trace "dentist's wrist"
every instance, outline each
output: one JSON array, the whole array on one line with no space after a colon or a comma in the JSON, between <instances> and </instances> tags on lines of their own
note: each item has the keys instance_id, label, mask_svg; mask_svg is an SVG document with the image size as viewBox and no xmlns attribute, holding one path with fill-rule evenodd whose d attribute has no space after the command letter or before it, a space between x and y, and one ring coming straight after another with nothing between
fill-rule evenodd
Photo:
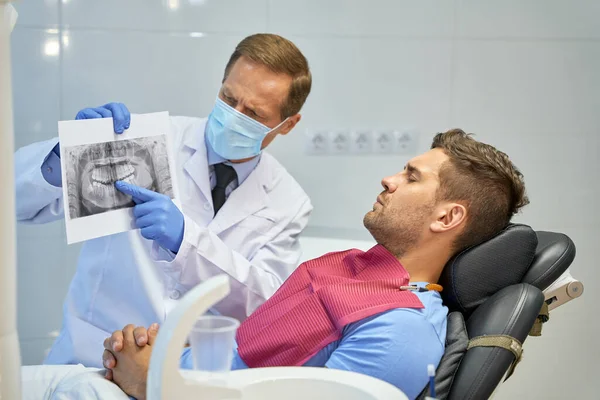
<instances>
[{"instance_id":1,"label":"dentist's wrist","mask_svg":"<svg viewBox=\"0 0 600 400\"><path fill-rule=\"evenodd\" d=\"M185 220L182 214L181 217L181 227L178 235L175 239L173 243L173 245L168 248L172 253L176 254L180 251L181 245L183 241L185 226Z\"/></svg>"}]
</instances>

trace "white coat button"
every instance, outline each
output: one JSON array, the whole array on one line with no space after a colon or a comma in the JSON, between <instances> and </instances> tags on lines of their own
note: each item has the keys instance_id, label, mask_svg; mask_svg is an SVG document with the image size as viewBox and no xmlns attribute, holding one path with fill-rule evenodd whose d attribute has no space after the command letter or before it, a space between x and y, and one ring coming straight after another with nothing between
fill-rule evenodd
<instances>
[{"instance_id":1,"label":"white coat button","mask_svg":"<svg viewBox=\"0 0 600 400\"><path fill-rule=\"evenodd\" d=\"M208 202L204 204L204 209L208 211L209 210L212 208L210 202L209 204Z\"/></svg>"},{"instance_id":2,"label":"white coat button","mask_svg":"<svg viewBox=\"0 0 600 400\"><path fill-rule=\"evenodd\" d=\"M180 291L176 290L173 290L170 295L170 298L174 300L179 299L181 295Z\"/></svg>"}]
</instances>

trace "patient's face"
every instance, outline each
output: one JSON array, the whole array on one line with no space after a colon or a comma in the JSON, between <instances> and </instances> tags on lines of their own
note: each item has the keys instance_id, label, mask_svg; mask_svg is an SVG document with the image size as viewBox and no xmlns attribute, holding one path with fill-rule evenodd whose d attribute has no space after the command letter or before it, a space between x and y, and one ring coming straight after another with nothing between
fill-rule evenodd
<instances>
[{"instance_id":1,"label":"patient's face","mask_svg":"<svg viewBox=\"0 0 600 400\"><path fill-rule=\"evenodd\" d=\"M399 257L411 248L417 246L422 236L428 229L429 224L435 220L434 211L436 204L436 193L439 186L439 172L443 163L448 160L448 156L440 149L434 149L410 160L403 170L394 175L384 178L381 183L384 189L377 198L372 210L367 213L364 218L364 224L378 243L383 245L394 254Z\"/></svg>"}]
</instances>

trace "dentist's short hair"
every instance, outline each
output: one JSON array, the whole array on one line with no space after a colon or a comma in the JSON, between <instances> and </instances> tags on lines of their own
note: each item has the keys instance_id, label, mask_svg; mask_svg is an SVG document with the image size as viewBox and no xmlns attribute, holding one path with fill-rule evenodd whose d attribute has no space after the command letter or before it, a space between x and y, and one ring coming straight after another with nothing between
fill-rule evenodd
<instances>
[{"instance_id":1,"label":"dentist's short hair","mask_svg":"<svg viewBox=\"0 0 600 400\"><path fill-rule=\"evenodd\" d=\"M278 35L261 33L248 36L237 45L226 66L223 80L224 82L236 61L243 56L257 63L264 65L274 72L289 75L292 79L289 94L281 109L281 119L297 114L304 104L311 90L312 78L307 60L300 50L290 41Z\"/></svg>"}]
</instances>

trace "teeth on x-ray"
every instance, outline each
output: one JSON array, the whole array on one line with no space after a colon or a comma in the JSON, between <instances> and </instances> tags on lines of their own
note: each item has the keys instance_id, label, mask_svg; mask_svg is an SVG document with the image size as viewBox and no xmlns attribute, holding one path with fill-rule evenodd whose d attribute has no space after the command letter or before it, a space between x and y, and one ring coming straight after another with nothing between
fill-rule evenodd
<instances>
[{"instance_id":1,"label":"teeth on x-ray","mask_svg":"<svg viewBox=\"0 0 600 400\"><path fill-rule=\"evenodd\" d=\"M134 175L132 174L128 176L127 177L122 179L124 181L131 184L135 184L134 177Z\"/></svg>"},{"instance_id":2,"label":"teeth on x-ray","mask_svg":"<svg viewBox=\"0 0 600 400\"><path fill-rule=\"evenodd\" d=\"M100 143L68 147L66 170L70 218L76 218L126 207L130 207L134 204L130 197L123 194L116 189L114 183L119 180L173 197L173 192L166 146L166 135L158 137L151 137Z\"/></svg>"},{"instance_id":3,"label":"teeth on x-ray","mask_svg":"<svg viewBox=\"0 0 600 400\"><path fill-rule=\"evenodd\" d=\"M112 184L119 180L125 180L132 177L134 175L135 171L134 167L128 162L124 164L114 165L108 165L97 167L93 170L92 177L93 183L100 183L105 185Z\"/></svg>"}]
</instances>

